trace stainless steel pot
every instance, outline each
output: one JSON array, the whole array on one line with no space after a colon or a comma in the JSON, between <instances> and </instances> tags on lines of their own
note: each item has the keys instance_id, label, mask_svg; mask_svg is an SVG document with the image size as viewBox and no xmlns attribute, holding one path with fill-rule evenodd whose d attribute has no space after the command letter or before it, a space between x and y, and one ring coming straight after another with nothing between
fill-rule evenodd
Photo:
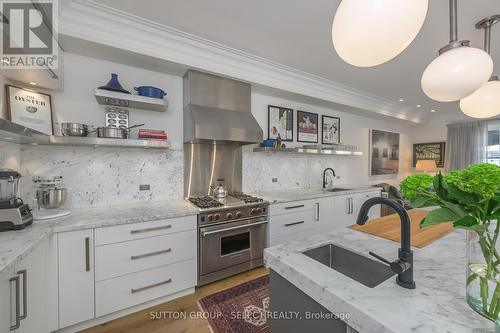
<instances>
[{"instance_id":1,"label":"stainless steel pot","mask_svg":"<svg viewBox=\"0 0 500 333\"><path fill-rule=\"evenodd\" d=\"M65 136L86 137L88 134L88 125L79 123L60 123L61 127L61 132L63 136Z\"/></svg>"},{"instance_id":2,"label":"stainless steel pot","mask_svg":"<svg viewBox=\"0 0 500 333\"><path fill-rule=\"evenodd\" d=\"M142 124L134 125L127 128L101 127L97 127L97 136L101 138L108 138L125 139L129 138L130 129L143 126L144 124L145 123Z\"/></svg>"},{"instance_id":3,"label":"stainless steel pot","mask_svg":"<svg viewBox=\"0 0 500 333\"><path fill-rule=\"evenodd\" d=\"M40 188L36 190L36 197L37 203L40 208L51 209L57 208L63 205L67 198L67 188Z\"/></svg>"}]
</instances>

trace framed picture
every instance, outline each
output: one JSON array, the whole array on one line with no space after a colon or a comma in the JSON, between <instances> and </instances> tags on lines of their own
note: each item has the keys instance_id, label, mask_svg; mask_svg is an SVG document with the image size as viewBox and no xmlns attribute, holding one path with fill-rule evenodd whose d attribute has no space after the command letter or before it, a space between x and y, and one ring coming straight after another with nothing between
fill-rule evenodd
<instances>
[{"instance_id":1,"label":"framed picture","mask_svg":"<svg viewBox=\"0 0 500 333\"><path fill-rule=\"evenodd\" d=\"M276 106L268 105L268 139L275 139L280 135L282 141L293 141L293 109L284 108Z\"/></svg>"},{"instance_id":2,"label":"framed picture","mask_svg":"<svg viewBox=\"0 0 500 333\"><path fill-rule=\"evenodd\" d=\"M41 93L31 90L10 85L6 85L7 114L8 120L26 127L49 135L53 135L52 115L51 96L47 94Z\"/></svg>"},{"instance_id":3,"label":"framed picture","mask_svg":"<svg viewBox=\"0 0 500 333\"><path fill-rule=\"evenodd\" d=\"M429 143L418 143L413 145L413 166L415 167L418 160L435 160L437 167L443 168L444 166L445 146L445 142L433 142Z\"/></svg>"},{"instance_id":4,"label":"framed picture","mask_svg":"<svg viewBox=\"0 0 500 333\"><path fill-rule=\"evenodd\" d=\"M322 144L336 144L340 143L340 118L327 116L323 115L322 118Z\"/></svg>"},{"instance_id":5,"label":"framed picture","mask_svg":"<svg viewBox=\"0 0 500 333\"><path fill-rule=\"evenodd\" d=\"M399 133L395 133L377 130L370 130L370 176L387 175L399 174L399 147L400 137Z\"/></svg>"},{"instance_id":6,"label":"framed picture","mask_svg":"<svg viewBox=\"0 0 500 333\"><path fill-rule=\"evenodd\" d=\"M300 142L318 143L318 114L301 111L297 111L297 141Z\"/></svg>"}]
</instances>

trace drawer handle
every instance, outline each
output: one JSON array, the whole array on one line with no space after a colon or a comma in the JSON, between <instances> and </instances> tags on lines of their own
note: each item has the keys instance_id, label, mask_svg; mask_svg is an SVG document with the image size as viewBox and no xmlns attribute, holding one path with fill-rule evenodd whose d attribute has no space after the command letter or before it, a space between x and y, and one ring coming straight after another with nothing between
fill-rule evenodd
<instances>
[{"instance_id":1,"label":"drawer handle","mask_svg":"<svg viewBox=\"0 0 500 333\"><path fill-rule=\"evenodd\" d=\"M305 221L297 221L299 222L290 223L283 225L286 227L287 227L291 226L305 223Z\"/></svg>"},{"instance_id":2,"label":"drawer handle","mask_svg":"<svg viewBox=\"0 0 500 333\"><path fill-rule=\"evenodd\" d=\"M131 289L131 292L132 294L146 290L163 285L173 282L171 278L165 281L154 284L147 286L135 289Z\"/></svg>"},{"instance_id":3,"label":"drawer handle","mask_svg":"<svg viewBox=\"0 0 500 333\"><path fill-rule=\"evenodd\" d=\"M155 252L140 255L130 256L131 260L135 260L144 258L157 255L168 253L172 251L171 248L168 248L168 249Z\"/></svg>"},{"instance_id":4,"label":"drawer handle","mask_svg":"<svg viewBox=\"0 0 500 333\"><path fill-rule=\"evenodd\" d=\"M293 206L285 207L285 209L295 209L304 207L306 205L296 205L298 206Z\"/></svg>"},{"instance_id":5,"label":"drawer handle","mask_svg":"<svg viewBox=\"0 0 500 333\"><path fill-rule=\"evenodd\" d=\"M169 225L162 226L149 228L135 230L131 230L130 233L132 234L136 234L150 232L161 230L170 229L171 227L170 223Z\"/></svg>"},{"instance_id":6,"label":"drawer handle","mask_svg":"<svg viewBox=\"0 0 500 333\"><path fill-rule=\"evenodd\" d=\"M85 239L85 271L89 272L90 270L90 239L91 238L87 237Z\"/></svg>"},{"instance_id":7,"label":"drawer handle","mask_svg":"<svg viewBox=\"0 0 500 333\"><path fill-rule=\"evenodd\" d=\"M14 282L15 284L15 303L16 301L15 308L15 324L10 326L10 331L17 330L20 326L21 315L20 314L20 285L19 287L20 282L19 275L17 275L9 279L10 283Z\"/></svg>"},{"instance_id":8,"label":"drawer handle","mask_svg":"<svg viewBox=\"0 0 500 333\"><path fill-rule=\"evenodd\" d=\"M27 282L28 284L27 277L27 270L24 269L17 272L18 275L22 276L22 280L23 286L22 291L23 289L23 313L24 314L20 315L20 320L26 319L27 317Z\"/></svg>"}]
</instances>

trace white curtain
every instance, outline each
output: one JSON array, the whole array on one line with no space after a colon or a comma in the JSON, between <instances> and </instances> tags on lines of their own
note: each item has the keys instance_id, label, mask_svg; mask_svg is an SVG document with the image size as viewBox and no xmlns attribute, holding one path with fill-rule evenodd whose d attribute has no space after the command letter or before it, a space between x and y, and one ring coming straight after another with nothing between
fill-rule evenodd
<instances>
[{"instance_id":1,"label":"white curtain","mask_svg":"<svg viewBox=\"0 0 500 333\"><path fill-rule=\"evenodd\" d=\"M486 161L486 153L488 134L488 127L487 122L466 122L468 123L449 124L447 131L447 144L445 156L446 170L461 170L473 164L481 163Z\"/></svg>"}]
</instances>

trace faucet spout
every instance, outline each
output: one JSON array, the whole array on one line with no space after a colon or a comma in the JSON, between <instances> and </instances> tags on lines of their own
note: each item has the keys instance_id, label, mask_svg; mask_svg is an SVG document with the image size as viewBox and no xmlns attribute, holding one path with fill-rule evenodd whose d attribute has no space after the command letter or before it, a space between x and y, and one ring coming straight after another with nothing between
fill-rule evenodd
<instances>
[{"instance_id":1,"label":"faucet spout","mask_svg":"<svg viewBox=\"0 0 500 333\"><path fill-rule=\"evenodd\" d=\"M356 223L359 225L364 225L368 219L368 212L371 207L378 204L384 204L389 206L394 209L399 216L401 223L401 246L398 252L399 259L390 265L391 269L398 274L397 281L396 279L397 284L405 288L411 289L415 289L415 283L413 279L413 253L411 249L411 222L408 214L405 208L396 201L387 198L379 197L371 198L364 202L360 209L360 210ZM381 257L374 255L376 257L381 261Z\"/></svg>"}]
</instances>

